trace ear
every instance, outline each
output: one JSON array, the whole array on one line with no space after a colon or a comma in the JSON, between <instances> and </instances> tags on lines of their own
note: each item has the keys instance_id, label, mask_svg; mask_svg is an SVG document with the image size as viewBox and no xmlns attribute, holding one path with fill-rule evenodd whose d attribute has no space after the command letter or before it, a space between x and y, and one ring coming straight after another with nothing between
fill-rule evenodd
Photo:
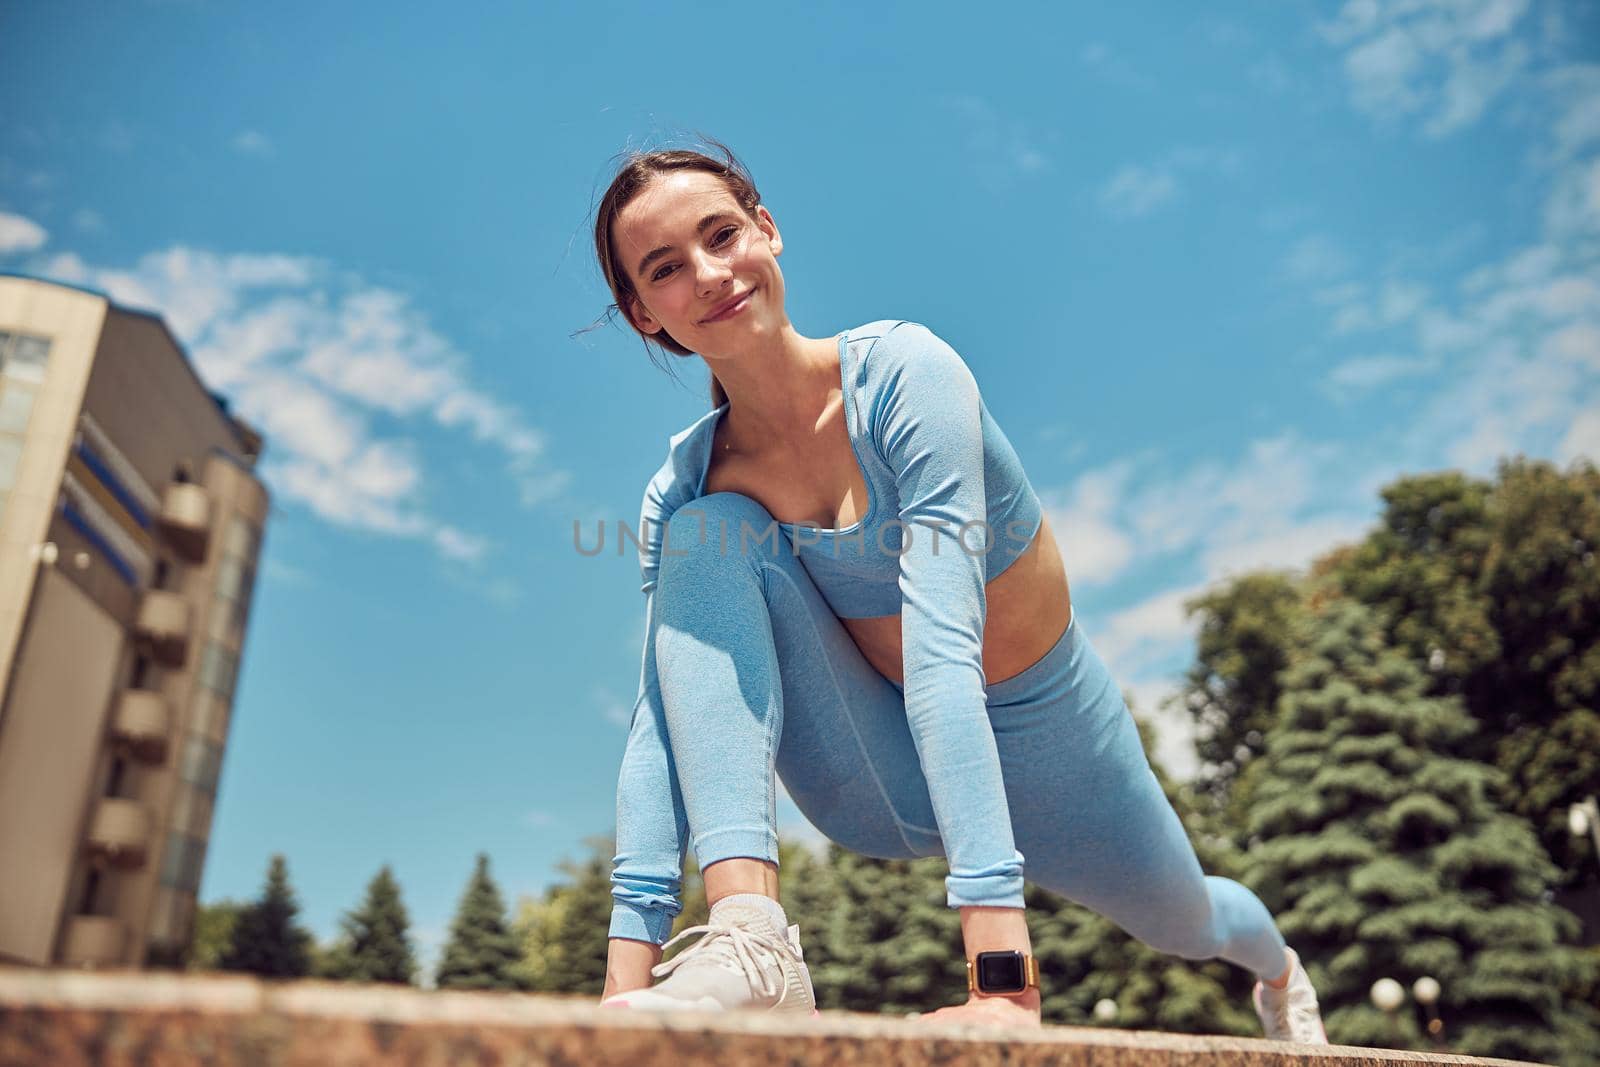
<instances>
[{"instance_id":1,"label":"ear","mask_svg":"<svg viewBox=\"0 0 1600 1067\"><path fill-rule=\"evenodd\" d=\"M627 300L630 319L640 332L649 335L659 332L663 327L661 323L653 318L637 296L629 296Z\"/></svg>"},{"instance_id":2,"label":"ear","mask_svg":"<svg viewBox=\"0 0 1600 1067\"><path fill-rule=\"evenodd\" d=\"M767 236L772 253L775 258L780 255L783 249L783 241L776 222L768 210L762 205L758 205L755 210L757 227Z\"/></svg>"}]
</instances>

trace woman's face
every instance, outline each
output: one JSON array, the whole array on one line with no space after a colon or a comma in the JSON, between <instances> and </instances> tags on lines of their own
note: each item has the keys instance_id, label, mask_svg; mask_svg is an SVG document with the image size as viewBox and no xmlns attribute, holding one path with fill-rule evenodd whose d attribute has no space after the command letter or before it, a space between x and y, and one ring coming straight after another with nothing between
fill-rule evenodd
<instances>
[{"instance_id":1,"label":"woman's face","mask_svg":"<svg viewBox=\"0 0 1600 1067\"><path fill-rule=\"evenodd\" d=\"M748 216L718 176L702 170L684 170L658 176L621 210L613 223L612 244L638 295L629 302L633 321L647 335L663 330L690 351L719 353L746 343L752 333L776 332L783 323L784 282L776 261L783 245L775 222L764 207L757 206L755 220ZM736 302L734 313L717 316L731 300Z\"/></svg>"}]
</instances>

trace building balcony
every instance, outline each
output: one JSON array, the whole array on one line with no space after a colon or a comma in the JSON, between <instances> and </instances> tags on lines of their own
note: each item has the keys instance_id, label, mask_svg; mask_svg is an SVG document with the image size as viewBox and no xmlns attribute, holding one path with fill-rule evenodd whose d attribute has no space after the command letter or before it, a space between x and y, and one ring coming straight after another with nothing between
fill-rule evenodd
<instances>
[{"instance_id":1,"label":"building balcony","mask_svg":"<svg viewBox=\"0 0 1600 1067\"><path fill-rule=\"evenodd\" d=\"M168 541L189 563L199 562L204 559L211 528L211 506L209 494L198 484L178 482L166 486L156 524Z\"/></svg>"},{"instance_id":2,"label":"building balcony","mask_svg":"<svg viewBox=\"0 0 1600 1067\"><path fill-rule=\"evenodd\" d=\"M185 661L190 636L191 620L190 604L177 594L162 590L148 590L140 603L135 624L135 641L158 662L169 667L182 667Z\"/></svg>"},{"instance_id":3,"label":"building balcony","mask_svg":"<svg viewBox=\"0 0 1600 1067\"><path fill-rule=\"evenodd\" d=\"M79 915L69 919L65 932L59 961L68 966L91 968L122 965L128 929L122 920L113 916Z\"/></svg>"},{"instance_id":4,"label":"building balcony","mask_svg":"<svg viewBox=\"0 0 1600 1067\"><path fill-rule=\"evenodd\" d=\"M92 855L115 866L124 867L137 867L145 861L150 831L150 820L146 807L137 801L113 797L100 798L94 813L89 832L87 846Z\"/></svg>"},{"instance_id":5,"label":"building balcony","mask_svg":"<svg viewBox=\"0 0 1600 1067\"><path fill-rule=\"evenodd\" d=\"M112 738L117 744L125 746L137 758L150 763L159 764L165 761L168 750L173 716L170 703L164 695L153 690L129 689L121 694L112 717Z\"/></svg>"}]
</instances>

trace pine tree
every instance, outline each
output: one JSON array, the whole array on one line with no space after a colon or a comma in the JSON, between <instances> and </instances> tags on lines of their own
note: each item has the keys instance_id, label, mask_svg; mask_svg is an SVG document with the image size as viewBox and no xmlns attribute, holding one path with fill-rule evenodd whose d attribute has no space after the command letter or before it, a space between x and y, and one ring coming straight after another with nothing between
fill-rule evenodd
<instances>
[{"instance_id":1,"label":"pine tree","mask_svg":"<svg viewBox=\"0 0 1600 1067\"><path fill-rule=\"evenodd\" d=\"M1290 652L1288 636L1302 605L1301 591L1291 575L1273 572L1245 574L1186 603L1186 615L1197 618L1196 661L1187 674L1181 701L1197 724L1196 751L1202 764L1196 783L1210 818L1237 826L1241 820L1229 808L1234 782L1246 764L1261 753Z\"/></svg>"},{"instance_id":2,"label":"pine tree","mask_svg":"<svg viewBox=\"0 0 1600 1067\"><path fill-rule=\"evenodd\" d=\"M409 919L391 870L386 864L370 882L362 905L342 918L342 937L325 958L323 974L327 977L350 981L412 984L417 970L413 948L408 937Z\"/></svg>"},{"instance_id":3,"label":"pine tree","mask_svg":"<svg viewBox=\"0 0 1600 1067\"><path fill-rule=\"evenodd\" d=\"M474 871L461 899L436 975L436 985L440 988L475 989L518 989L522 986L516 966L520 958L517 943L507 925L505 907L500 890L490 875L487 855L479 853Z\"/></svg>"},{"instance_id":4,"label":"pine tree","mask_svg":"<svg viewBox=\"0 0 1600 1067\"><path fill-rule=\"evenodd\" d=\"M299 909L288 881L286 862L280 853L272 857L262 896L241 910L234 924L229 946L219 962L222 969L247 972L266 977L302 977L310 972L310 934L294 922Z\"/></svg>"},{"instance_id":5,"label":"pine tree","mask_svg":"<svg viewBox=\"0 0 1600 1067\"><path fill-rule=\"evenodd\" d=\"M1496 770L1452 755L1475 727L1456 697L1426 697L1428 681L1413 660L1385 645L1382 620L1356 601L1335 598L1320 610L1284 678L1284 693L1262 757L1251 764L1241 785L1251 801L1251 847L1243 880L1259 893L1305 961L1319 993L1330 1037L1338 1043L1423 1046L1416 1015L1402 1012L1395 1027L1367 1001L1372 982L1387 976L1407 985L1424 974L1437 978L1443 990L1439 1008L1452 1047L1470 1054L1575 1062L1581 1034L1561 1002L1560 987L1574 983L1583 966L1577 954L1557 943L1573 920L1541 898L1555 872L1526 823L1495 807Z\"/></svg>"}]
</instances>

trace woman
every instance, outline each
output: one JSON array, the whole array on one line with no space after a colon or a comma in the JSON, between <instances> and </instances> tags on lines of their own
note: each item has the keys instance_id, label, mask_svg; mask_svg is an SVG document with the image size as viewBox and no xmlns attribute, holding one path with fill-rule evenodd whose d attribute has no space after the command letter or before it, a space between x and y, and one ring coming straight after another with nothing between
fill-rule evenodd
<instances>
[{"instance_id":1,"label":"woman","mask_svg":"<svg viewBox=\"0 0 1600 1067\"><path fill-rule=\"evenodd\" d=\"M1314 991L1262 903L1239 883L1203 875L1180 822L1159 788L1119 691L1075 622L1060 554L1037 498L962 359L924 325L884 319L820 339L801 336L786 317L781 232L743 167L719 144L724 160L682 150L634 155L617 175L596 213L596 252L619 309L643 337L678 355L699 354L711 371L714 409L671 439L667 460L646 488L639 530L647 619L640 688L619 779L614 901L604 1005L654 1010L746 1008L814 1012L814 998L798 937L778 903L774 773L815 827L844 847L882 858L946 855L948 904L959 909L970 974L968 1001L923 1018L1038 1026L1040 995L1022 904L1024 854L1030 879L1102 913L1148 944L1194 960L1222 956L1257 973L1256 1003L1269 1037L1325 1043ZM682 857L692 845L705 879L711 921L678 935L700 939L665 965L659 963L678 905Z\"/></svg>"}]
</instances>

